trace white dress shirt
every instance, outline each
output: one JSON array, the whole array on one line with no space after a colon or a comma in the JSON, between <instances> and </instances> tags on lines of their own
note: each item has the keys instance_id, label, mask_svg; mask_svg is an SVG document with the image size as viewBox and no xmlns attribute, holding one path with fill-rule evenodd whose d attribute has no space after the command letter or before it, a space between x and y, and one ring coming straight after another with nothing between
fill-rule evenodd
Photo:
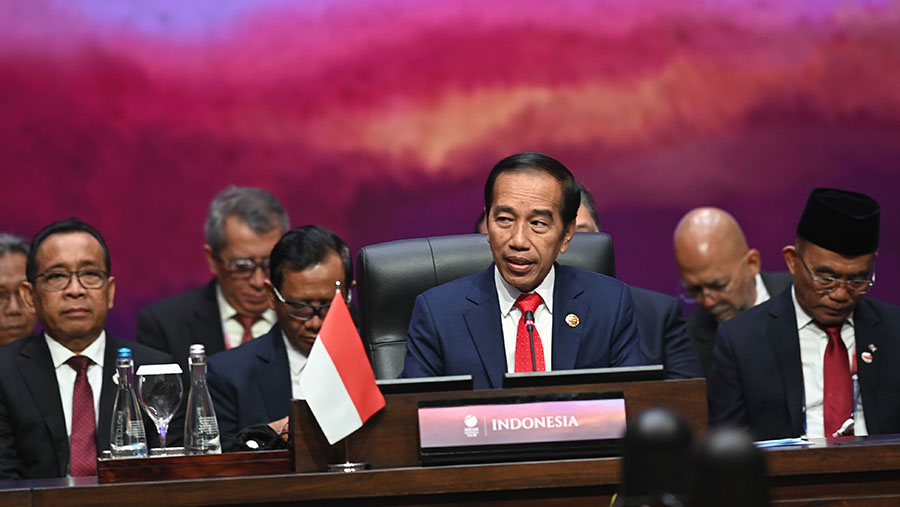
<instances>
[{"instance_id":1,"label":"white dress shirt","mask_svg":"<svg viewBox=\"0 0 900 507\"><path fill-rule=\"evenodd\" d=\"M754 307L770 299L770 295L762 279L761 275L758 272L755 277L756 295L756 299L754 303Z\"/></svg>"},{"instance_id":2,"label":"white dress shirt","mask_svg":"<svg viewBox=\"0 0 900 507\"><path fill-rule=\"evenodd\" d=\"M824 429L824 356L829 339L825 331L818 327L813 320L799 304L797 300L793 285L791 291L796 316L804 383L806 426L806 437L811 438L825 438ZM855 373L854 363L855 351L855 332L852 314L844 323L841 329L841 338L847 349L851 374ZM868 435L863 412L861 393L856 400L857 407L854 413L854 434L858 436Z\"/></svg>"},{"instance_id":3,"label":"white dress shirt","mask_svg":"<svg viewBox=\"0 0 900 507\"><path fill-rule=\"evenodd\" d=\"M72 421L72 413L74 384L77 374L76 370L67 364L67 360L76 354L45 333L43 333L48 346L55 371L65 420L67 434L71 441ZM93 363L87 367L87 377L92 391L94 403L95 429L100 416L99 412L100 398L103 380L103 371L106 340L105 339L105 331L101 331L99 337L80 354L91 359ZM111 414L105 414L104 417L111 417Z\"/></svg>"},{"instance_id":4,"label":"white dress shirt","mask_svg":"<svg viewBox=\"0 0 900 507\"><path fill-rule=\"evenodd\" d=\"M300 382L300 375L307 363L307 355L294 347L282 329L282 336L287 353L291 380L292 399L305 399Z\"/></svg>"},{"instance_id":5,"label":"white dress shirt","mask_svg":"<svg viewBox=\"0 0 900 507\"><path fill-rule=\"evenodd\" d=\"M494 275L499 304L502 328L507 364L507 370L510 374L515 372L515 353L518 325L522 313L515 304L516 299L523 293L505 281L495 265ZM540 338L544 353L544 362L546 372L551 370L552 359L553 299L555 280L555 266L553 266L542 282L533 292L541 296L543 302L535 309L534 316L536 333Z\"/></svg>"},{"instance_id":6,"label":"white dress shirt","mask_svg":"<svg viewBox=\"0 0 900 507\"><path fill-rule=\"evenodd\" d=\"M216 283L216 294L224 337L226 349L230 349L242 345L244 329L242 324L235 317L239 314L227 301L223 294L220 286ZM268 332L276 322L277 318L276 313L270 308L263 312L260 319L251 326L251 332L254 338L256 338Z\"/></svg>"}]
</instances>

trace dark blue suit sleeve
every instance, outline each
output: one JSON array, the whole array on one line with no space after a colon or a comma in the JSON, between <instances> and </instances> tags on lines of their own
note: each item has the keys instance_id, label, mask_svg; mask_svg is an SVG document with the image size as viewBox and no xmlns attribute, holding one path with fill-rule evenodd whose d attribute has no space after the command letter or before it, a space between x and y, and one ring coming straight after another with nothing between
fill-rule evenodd
<instances>
[{"instance_id":1,"label":"dark blue suit sleeve","mask_svg":"<svg viewBox=\"0 0 900 507\"><path fill-rule=\"evenodd\" d=\"M615 367L620 366L638 366L646 364L640 351L637 328L634 315L634 304L629 290L623 285L620 293L619 306L620 310L616 320L611 338L611 352L610 356L611 360L609 366ZM603 367L608 365L599 365Z\"/></svg>"},{"instance_id":2,"label":"dark blue suit sleeve","mask_svg":"<svg viewBox=\"0 0 900 507\"><path fill-rule=\"evenodd\" d=\"M406 345L407 350L400 378L415 378L441 376L443 371L443 357L432 315L426 299L422 294L416 298L408 329Z\"/></svg>"},{"instance_id":3,"label":"dark blue suit sleeve","mask_svg":"<svg viewBox=\"0 0 900 507\"><path fill-rule=\"evenodd\" d=\"M664 359L664 364L666 371L666 378L673 379L680 379L704 377L698 356L688 335L685 321L677 300L673 298L672 302L665 315L663 335Z\"/></svg>"},{"instance_id":4,"label":"dark blue suit sleeve","mask_svg":"<svg viewBox=\"0 0 900 507\"><path fill-rule=\"evenodd\" d=\"M741 386L740 374L728 325L719 325L713 354L714 358L708 382L709 421L711 427L720 426L749 426L749 418Z\"/></svg>"},{"instance_id":5,"label":"dark blue suit sleeve","mask_svg":"<svg viewBox=\"0 0 900 507\"><path fill-rule=\"evenodd\" d=\"M226 375L221 374L219 370L228 370L227 365L220 365L217 357L213 356L208 359L207 383L213 402L220 433L224 435L232 436L237 434L240 430L238 418L238 393Z\"/></svg>"}]
</instances>

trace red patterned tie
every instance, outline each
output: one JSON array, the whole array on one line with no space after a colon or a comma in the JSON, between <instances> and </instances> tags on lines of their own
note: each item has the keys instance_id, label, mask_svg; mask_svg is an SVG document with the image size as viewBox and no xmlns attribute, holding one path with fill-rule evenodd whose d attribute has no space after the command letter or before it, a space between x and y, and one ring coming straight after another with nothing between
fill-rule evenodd
<instances>
[{"instance_id":1,"label":"red patterned tie","mask_svg":"<svg viewBox=\"0 0 900 507\"><path fill-rule=\"evenodd\" d=\"M536 294L521 294L514 304L518 307L522 314L520 318L517 330L515 357L515 372L528 372L532 371L532 361L530 341L525 319L525 312L529 311L533 314L537 308L543 301L540 295ZM534 371L545 371L544 354L541 340L536 326L533 331L534 353Z\"/></svg>"},{"instance_id":2,"label":"red patterned tie","mask_svg":"<svg viewBox=\"0 0 900 507\"><path fill-rule=\"evenodd\" d=\"M840 335L841 325L831 326L816 324L825 331L829 338L824 357L824 428L826 437L831 437L852 414L852 382L847 349Z\"/></svg>"},{"instance_id":3,"label":"red patterned tie","mask_svg":"<svg viewBox=\"0 0 900 507\"><path fill-rule=\"evenodd\" d=\"M242 343L245 343L253 339L252 328L253 324L259 319L255 316L238 314L234 317L240 322L244 329L242 337Z\"/></svg>"},{"instance_id":4,"label":"red patterned tie","mask_svg":"<svg viewBox=\"0 0 900 507\"><path fill-rule=\"evenodd\" d=\"M67 364L77 371L74 385L72 407L72 425L70 451L71 476L97 476L97 452L95 438L95 423L94 400L91 387L87 377L87 369L92 362L88 357L77 355L67 359Z\"/></svg>"}]
</instances>

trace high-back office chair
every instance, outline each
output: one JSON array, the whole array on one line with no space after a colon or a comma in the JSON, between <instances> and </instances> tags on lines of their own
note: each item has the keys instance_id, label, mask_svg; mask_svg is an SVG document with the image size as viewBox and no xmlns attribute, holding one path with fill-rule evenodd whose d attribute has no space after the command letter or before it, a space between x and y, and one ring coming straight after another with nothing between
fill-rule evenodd
<instances>
[{"instance_id":1,"label":"high-back office chair","mask_svg":"<svg viewBox=\"0 0 900 507\"><path fill-rule=\"evenodd\" d=\"M357 256L357 292L359 300L359 315L362 334L377 379L392 379L397 377L402 369L406 351L406 334L416 296L429 288L485 270L493 260L489 245L484 234L461 235L401 240L362 247ZM615 275L614 253L611 237L605 233L577 233L578 239L570 242L567 252L557 257L560 263L611 276Z\"/></svg>"}]
</instances>

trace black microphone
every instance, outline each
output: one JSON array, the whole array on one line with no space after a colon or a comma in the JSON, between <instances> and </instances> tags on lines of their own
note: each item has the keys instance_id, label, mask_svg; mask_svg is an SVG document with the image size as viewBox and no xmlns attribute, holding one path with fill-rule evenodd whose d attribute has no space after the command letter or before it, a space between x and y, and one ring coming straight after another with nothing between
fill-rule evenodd
<instances>
[{"instance_id":1,"label":"black microphone","mask_svg":"<svg viewBox=\"0 0 900 507\"><path fill-rule=\"evenodd\" d=\"M533 335L534 329L534 316L532 311L526 311L524 314L525 323L529 335L530 351L531 353L532 371L536 371L536 366Z\"/></svg>"}]
</instances>

